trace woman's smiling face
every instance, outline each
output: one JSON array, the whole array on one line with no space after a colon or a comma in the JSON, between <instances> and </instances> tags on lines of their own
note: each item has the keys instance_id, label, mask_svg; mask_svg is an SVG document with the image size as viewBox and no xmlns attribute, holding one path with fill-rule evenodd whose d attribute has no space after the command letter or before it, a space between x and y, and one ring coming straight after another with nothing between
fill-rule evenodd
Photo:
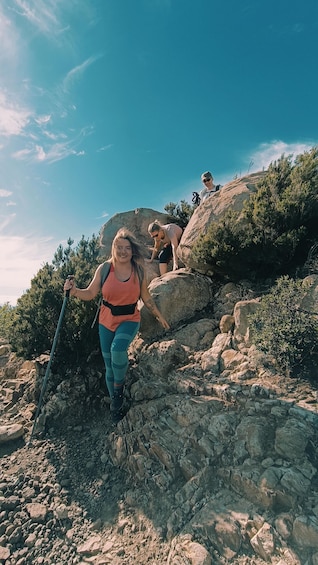
<instances>
[{"instance_id":1,"label":"woman's smiling face","mask_svg":"<svg viewBox=\"0 0 318 565\"><path fill-rule=\"evenodd\" d=\"M118 238L114 246L114 253L116 261L124 262L129 261L131 261L132 255L132 248L130 243L128 239L122 238Z\"/></svg>"}]
</instances>

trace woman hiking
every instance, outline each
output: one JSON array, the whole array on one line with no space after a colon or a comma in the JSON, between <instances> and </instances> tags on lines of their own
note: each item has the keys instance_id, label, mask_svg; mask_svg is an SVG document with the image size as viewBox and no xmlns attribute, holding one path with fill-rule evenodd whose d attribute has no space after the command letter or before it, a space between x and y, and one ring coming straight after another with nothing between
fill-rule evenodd
<instances>
[{"instance_id":1,"label":"woman hiking","mask_svg":"<svg viewBox=\"0 0 318 565\"><path fill-rule=\"evenodd\" d=\"M111 411L114 424L118 423L123 416L123 392L125 377L128 366L128 347L138 332L140 325L140 312L136 304L140 297L147 308L165 329L169 329L169 325L158 309L148 290L147 281L144 275L144 260L141 248L134 235L124 227L117 232L112 243L109 273L103 285L101 275L103 264L99 265L90 284L84 289L77 288L74 279L67 279L64 284L64 291L70 290L70 296L87 301L95 298L99 292L102 286L102 295L103 299L99 315L99 334L101 350L106 369L105 375L107 388L111 399Z\"/></svg>"}]
</instances>

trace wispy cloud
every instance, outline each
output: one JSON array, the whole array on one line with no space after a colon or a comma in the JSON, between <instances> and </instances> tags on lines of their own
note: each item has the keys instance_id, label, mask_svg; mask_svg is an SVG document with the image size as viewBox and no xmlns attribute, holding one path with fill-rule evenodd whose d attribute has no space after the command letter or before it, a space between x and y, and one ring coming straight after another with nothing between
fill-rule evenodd
<instances>
[{"instance_id":1,"label":"wispy cloud","mask_svg":"<svg viewBox=\"0 0 318 565\"><path fill-rule=\"evenodd\" d=\"M257 171L264 169L267 169L270 163L278 160L283 154L286 156L291 154L294 158L300 154L310 150L313 146L317 145L318 142L306 143L287 143L280 140L275 140L268 143L264 143L260 145L250 157L250 170Z\"/></svg>"},{"instance_id":2,"label":"wispy cloud","mask_svg":"<svg viewBox=\"0 0 318 565\"><path fill-rule=\"evenodd\" d=\"M13 222L16 217L16 214L14 213L7 215L1 215L0 218L0 232L5 229Z\"/></svg>"},{"instance_id":3,"label":"wispy cloud","mask_svg":"<svg viewBox=\"0 0 318 565\"><path fill-rule=\"evenodd\" d=\"M30 110L23 108L19 107L19 104L11 101L9 102L5 93L0 91L0 135L7 136L15 136L23 134L26 127L29 124L32 113Z\"/></svg>"},{"instance_id":4,"label":"wispy cloud","mask_svg":"<svg viewBox=\"0 0 318 565\"><path fill-rule=\"evenodd\" d=\"M21 139L22 147L11 152L11 157L18 160L49 163L58 161L66 158L72 155L83 155L86 153L82 147L79 151L78 147L87 135L92 134L93 127L83 127L78 131L71 135L63 131L58 131L53 123L52 114L47 114L37 115L30 110L21 109L18 104L8 103L7 98L4 93L0 91L0 134L8 139L13 136Z\"/></svg>"},{"instance_id":5,"label":"wispy cloud","mask_svg":"<svg viewBox=\"0 0 318 565\"><path fill-rule=\"evenodd\" d=\"M30 24L31 24L43 33L53 32L61 26L57 12L57 9L60 3L58 0L12 0L18 14L28 20Z\"/></svg>"},{"instance_id":6,"label":"wispy cloud","mask_svg":"<svg viewBox=\"0 0 318 565\"><path fill-rule=\"evenodd\" d=\"M42 162L53 163L64 159L70 156L81 156L85 155L85 151L82 149L78 149L78 147L86 137L93 132L93 128L82 128L81 131L70 139L54 143L45 147L43 145L33 142L28 142L28 146L26 148L17 151L12 154L12 157L18 160L22 160L36 162Z\"/></svg>"},{"instance_id":7,"label":"wispy cloud","mask_svg":"<svg viewBox=\"0 0 318 565\"><path fill-rule=\"evenodd\" d=\"M3 5L0 4L0 42L1 46L0 55L0 60L2 63L9 60L11 64L16 62L18 59L19 48L20 44L19 40L19 36L14 24L11 20L5 13Z\"/></svg>"},{"instance_id":8,"label":"wispy cloud","mask_svg":"<svg viewBox=\"0 0 318 565\"><path fill-rule=\"evenodd\" d=\"M67 92L72 88L73 83L80 79L86 70L102 56L99 55L97 56L92 56L87 59L82 63L76 66L68 72L63 81L62 85L63 91Z\"/></svg>"},{"instance_id":9,"label":"wispy cloud","mask_svg":"<svg viewBox=\"0 0 318 565\"><path fill-rule=\"evenodd\" d=\"M53 141L58 142L59 139L67 139L67 138L66 134L62 132L58 133L56 132L52 132L44 130L43 133L44 136Z\"/></svg>"},{"instance_id":10,"label":"wispy cloud","mask_svg":"<svg viewBox=\"0 0 318 565\"><path fill-rule=\"evenodd\" d=\"M108 145L101 147L97 150L97 152L101 152L106 151L113 147L113 144L108 144Z\"/></svg>"},{"instance_id":11,"label":"wispy cloud","mask_svg":"<svg viewBox=\"0 0 318 565\"><path fill-rule=\"evenodd\" d=\"M102 55L92 55L73 68L49 87L34 83L32 76L28 76L28 69L32 72L33 68L31 62L28 38L36 33L44 35L44 40L57 39L59 34L68 33L70 19L74 14L75 9L78 18L85 17L86 26L94 23L95 9L92 3L84 0L23 0L11 0L10 5L0 3L0 43L5 49L0 50L0 74L4 79L0 88L0 141L2 150L15 159L38 163L52 163L74 155L79 157L85 155L85 147L79 147L91 128L80 123L75 103L70 97L71 92L87 71ZM70 59L74 60L76 44L73 33L69 33L68 50L63 40L63 60L67 60L67 54L72 54ZM62 47L62 38L57 47ZM21 69L23 69L23 78L21 78Z\"/></svg>"},{"instance_id":12,"label":"wispy cloud","mask_svg":"<svg viewBox=\"0 0 318 565\"><path fill-rule=\"evenodd\" d=\"M43 115L45 116L41 116L35 117L35 122L40 126L45 125L49 123L51 119L51 115Z\"/></svg>"},{"instance_id":13,"label":"wispy cloud","mask_svg":"<svg viewBox=\"0 0 318 565\"><path fill-rule=\"evenodd\" d=\"M17 16L26 20L30 27L50 40L65 43L71 29L68 19L68 14L74 14L81 15L89 25L95 21L95 11L94 4L85 0L11 0L12 4L11 10L16 12Z\"/></svg>"},{"instance_id":14,"label":"wispy cloud","mask_svg":"<svg viewBox=\"0 0 318 565\"><path fill-rule=\"evenodd\" d=\"M310 150L318 144L318 141L314 141L305 143L301 142L288 143L281 140L274 140L270 142L265 142L256 147L254 151L242 158L243 167L239 170L233 171L226 171L217 177L216 181L221 184L227 184L232 178L238 178L251 173L266 170L271 163L280 159L283 155L287 156L291 155L293 161L296 157L296 156Z\"/></svg>"},{"instance_id":15,"label":"wispy cloud","mask_svg":"<svg viewBox=\"0 0 318 565\"><path fill-rule=\"evenodd\" d=\"M14 152L11 156L16 159L21 160L25 160L30 156L32 155L33 151L32 149L27 149L25 148Z\"/></svg>"},{"instance_id":16,"label":"wispy cloud","mask_svg":"<svg viewBox=\"0 0 318 565\"><path fill-rule=\"evenodd\" d=\"M2 198L6 200L4 200L4 204L7 208L8 207L16 206L16 202L15 202L11 200L7 200L8 197L12 196L13 192L5 189L0 189L0 199ZM2 227L1 223L5 226L9 224L11 220L15 218L15 214L12 214L8 216L0 215L0 228Z\"/></svg>"},{"instance_id":17,"label":"wispy cloud","mask_svg":"<svg viewBox=\"0 0 318 565\"><path fill-rule=\"evenodd\" d=\"M12 195L12 191L11 191L4 189L0 189L0 198L4 198L8 197Z\"/></svg>"},{"instance_id":18,"label":"wispy cloud","mask_svg":"<svg viewBox=\"0 0 318 565\"><path fill-rule=\"evenodd\" d=\"M43 161L47 159L47 155L44 150L43 147L39 146L40 145L35 145L35 160L39 161Z\"/></svg>"}]
</instances>

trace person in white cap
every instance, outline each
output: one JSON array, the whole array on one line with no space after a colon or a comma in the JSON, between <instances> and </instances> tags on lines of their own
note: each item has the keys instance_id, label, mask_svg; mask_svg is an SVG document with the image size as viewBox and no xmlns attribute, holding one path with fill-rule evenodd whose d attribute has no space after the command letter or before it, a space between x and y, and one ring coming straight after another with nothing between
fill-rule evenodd
<instances>
[{"instance_id":1,"label":"person in white cap","mask_svg":"<svg viewBox=\"0 0 318 565\"><path fill-rule=\"evenodd\" d=\"M202 172L201 179L204 185L204 187L201 191L199 197L200 195L200 203L201 203L207 199L211 195L216 193L221 187L221 185L214 185L213 181L213 177L211 173L212 172L207 171L203 173Z\"/></svg>"}]
</instances>

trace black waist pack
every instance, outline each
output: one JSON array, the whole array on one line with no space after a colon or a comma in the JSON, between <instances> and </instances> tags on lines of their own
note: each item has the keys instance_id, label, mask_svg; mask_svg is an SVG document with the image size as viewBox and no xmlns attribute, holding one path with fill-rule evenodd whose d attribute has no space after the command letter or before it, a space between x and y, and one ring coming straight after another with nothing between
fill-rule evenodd
<instances>
[{"instance_id":1,"label":"black waist pack","mask_svg":"<svg viewBox=\"0 0 318 565\"><path fill-rule=\"evenodd\" d=\"M108 302L104 300L103 301L103 305L109 308L110 309L113 316L128 315L134 314L137 303L138 302L132 303L134 304L122 305L113 305Z\"/></svg>"}]
</instances>

